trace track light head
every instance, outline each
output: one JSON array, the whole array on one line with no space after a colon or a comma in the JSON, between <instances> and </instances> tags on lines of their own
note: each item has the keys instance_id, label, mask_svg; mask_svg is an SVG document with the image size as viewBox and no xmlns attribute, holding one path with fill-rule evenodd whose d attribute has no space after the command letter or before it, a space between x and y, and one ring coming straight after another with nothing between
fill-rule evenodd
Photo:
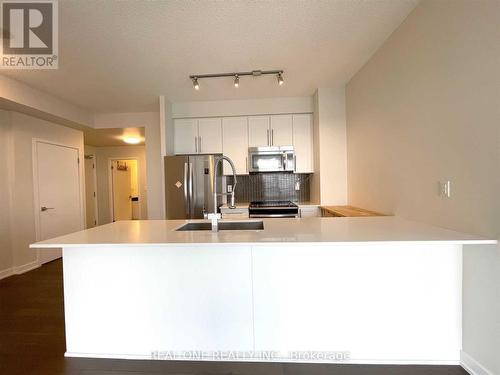
<instances>
[{"instance_id":1,"label":"track light head","mask_svg":"<svg viewBox=\"0 0 500 375\"><path fill-rule=\"evenodd\" d=\"M198 77L193 77L195 78L192 78L193 85L195 90L199 90L199 84L197 78Z\"/></svg>"},{"instance_id":2,"label":"track light head","mask_svg":"<svg viewBox=\"0 0 500 375\"><path fill-rule=\"evenodd\" d=\"M283 85L284 81L283 77L281 72L277 74L277 79L278 83L280 86Z\"/></svg>"},{"instance_id":3,"label":"track light head","mask_svg":"<svg viewBox=\"0 0 500 375\"><path fill-rule=\"evenodd\" d=\"M234 85L237 89L239 86L239 78L238 74L236 74L234 80Z\"/></svg>"}]
</instances>

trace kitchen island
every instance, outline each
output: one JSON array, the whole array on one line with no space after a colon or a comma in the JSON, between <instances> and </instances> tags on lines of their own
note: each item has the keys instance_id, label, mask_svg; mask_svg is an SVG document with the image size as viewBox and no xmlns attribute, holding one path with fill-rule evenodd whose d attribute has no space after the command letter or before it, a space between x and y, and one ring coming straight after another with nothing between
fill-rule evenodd
<instances>
[{"instance_id":1,"label":"kitchen island","mask_svg":"<svg viewBox=\"0 0 500 375\"><path fill-rule=\"evenodd\" d=\"M458 364L461 346L461 276L462 246L468 244L495 244L496 241L391 217L352 218L263 219L263 230L177 231L186 221L122 221L33 244L31 248L63 248L64 292L67 356L105 358L320 362Z\"/></svg>"}]
</instances>

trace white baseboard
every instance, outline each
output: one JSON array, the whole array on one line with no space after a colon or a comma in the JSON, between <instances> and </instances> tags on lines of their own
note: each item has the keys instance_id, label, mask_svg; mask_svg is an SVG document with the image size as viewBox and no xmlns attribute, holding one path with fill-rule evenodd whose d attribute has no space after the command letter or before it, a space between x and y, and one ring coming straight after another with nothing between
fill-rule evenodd
<instances>
[{"instance_id":1,"label":"white baseboard","mask_svg":"<svg viewBox=\"0 0 500 375\"><path fill-rule=\"evenodd\" d=\"M474 375L494 375L493 373L484 367L477 361L472 357L462 350L460 353L460 364L469 374Z\"/></svg>"},{"instance_id":2,"label":"white baseboard","mask_svg":"<svg viewBox=\"0 0 500 375\"><path fill-rule=\"evenodd\" d=\"M235 360L234 358L219 358L215 360L211 358L204 358L202 357L194 359L191 357L182 357L159 359L152 359L151 354L128 354L90 353L72 352L66 351L64 357L85 358L114 359L165 361L173 360L178 361L194 361L192 360L207 362L249 362L253 363L264 362L270 363L274 362L281 363L298 363L321 364L363 365L433 365L437 366L448 365L452 365L456 366L460 365L459 361L453 360L380 360L357 360L335 361L315 361L293 360L285 358L262 359L251 357L247 358L241 357Z\"/></svg>"},{"instance_id":3,"label":"white baseboard","mask_svg":"<svg viewBox=\"0 0 500 375\"><path fill-rule=\"evenodd\" d=\"M41 266L41 265L36 259L35 261L19 266L13 267L13 273L16 274L21 274L32 270Z\"/></svg>"},{"instance_id":4,"label":"white baseboard","mask_svg":"<svg viewBox=\"0 0 500 375\"><path fill-rule=\"evenodd\" d=\"M12 268L7 268L9 269L1 270L0 273L0 280L4 278L8 277L14 274Z\"/></svg>"},{"instance_id":5,"label":"white baseboard","mask_svg":"<svg viewBox=\"0 0 500 375\"><path fill-rule=\"evenodd\" d=\"M38 261L34 261L20 266L13 267L3 270L0 271L0 280L7 277L14 275L22 274L26 272L30 271L41 266L41 265Z\"/></svg>"}]
</instances>

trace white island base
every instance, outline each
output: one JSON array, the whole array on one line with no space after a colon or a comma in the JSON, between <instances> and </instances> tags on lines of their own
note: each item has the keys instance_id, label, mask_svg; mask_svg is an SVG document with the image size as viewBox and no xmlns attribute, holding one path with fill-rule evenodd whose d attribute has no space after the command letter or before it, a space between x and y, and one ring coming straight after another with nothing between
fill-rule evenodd
<instances>
[{"instance_id":1,"label":"white island base","mask_svg":"<svg viewBox=\"0 0 500 375\"><path fill-rule=\"evenodd\" d=\"M302 235L290 218L291 237L272 235L273 224L266 222L261 241L247 242L249 234L235 233L204 234L171 232L171 228L184 223L179 221L166 224L113 224L32 246L38 247L63 246L64 292L67 356L76 357L143 359L196 359L246 361L321 362L406 364L459 364L461 344L461 277L462 243L473 243L474 239L460 236L455 232L443 231L450 241L440 239L434 227L430 241L347 241L337 232L342 241L293 242ZM117 238L135 229L136 236L148 238L125 244L110 240L105 244L96 243L107 231ZM170 227L163 244L153 233L154 225ZM296 219L304 221L313 220L324 229L338 224L334 218L328 223L315 219ZM357 221L348 221L347 230L355 231ZM381 234L372 228L367 237L377 237ZM379 221L387 231L390 221ZM477 243L495 243L487 240L477 239ZM394 229L393 236L403 235Z\"/></svg>"},{"instance_id":2,"label":"white island base","mask_svg":"<svg viewBox=\"0 0 500 375\"><path fill-rule=\"evenodd\" d=\"M238 360L258 360L260 355L283 361L322 361L317 352L327 356L332 352L346 353L349 360L361 363L458 363L461 344L461 245L412 245L403 243L378 245L349 244L339 245L308 245L163 247L73 248L64 250L64 293L66 317L67 356L146 359L159 354L161 358L170 358L175 351L177 359L198 355L195 351L219 352L221 356L238 356Z\"/></svg>"}]
</instances>

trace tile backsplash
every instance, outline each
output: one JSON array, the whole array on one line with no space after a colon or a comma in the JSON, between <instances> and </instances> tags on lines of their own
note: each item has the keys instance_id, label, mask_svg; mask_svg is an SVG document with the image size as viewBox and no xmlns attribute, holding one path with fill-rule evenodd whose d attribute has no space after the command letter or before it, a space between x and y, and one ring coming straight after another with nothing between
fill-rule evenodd
<instances>
[{"instance_id":1,"label":"tile backsplash","mask_svg":"<svg viewBox=\"0 0 500 375\"><path fill-rule=\"evenodd\" d=\"M247 175L238 175L235 196L236 202L248 202L262 200L289 200L297 202L304 202L310 200L310 180L311 174L275 173L258 173ZM226 185L233 185L233 176L226 176ZM299 182L300 190L295 190L296 182Z\"/></svg>"}]
</instances>

